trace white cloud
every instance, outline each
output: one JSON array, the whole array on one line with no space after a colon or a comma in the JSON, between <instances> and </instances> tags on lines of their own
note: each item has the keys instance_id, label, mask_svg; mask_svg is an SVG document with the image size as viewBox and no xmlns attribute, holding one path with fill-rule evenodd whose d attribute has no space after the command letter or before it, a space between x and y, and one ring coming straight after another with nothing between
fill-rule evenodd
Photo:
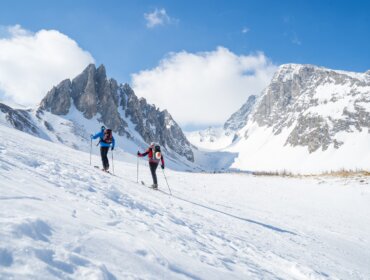
<instances>
[{"instance_id":1,"label":"white cloud","mask_svg":"<svg viewBox=\"0 0 370 280\"><path fill-rule=\"evenodd\" d=\"M149 28L153 28L159 25L162 25L169 24L175 21L175 19L170 18L167 13L165 9L161 8L163 9L155 9L153 12L144 14L144 18L145 18L147 22L146 25Z\"/></svg>"},{"instance_id":2,"label":"white cloud","mask_svg":"<svg viewBox=\"0 0 370 280\"><path fill-rule=\"evenodd\" d=\"M158 105L162 109L168 109L178 123L184 126L218 125L223 124L230 115L240 108L251 94L259 94L268 84L277 67L270 62L262 52L252 55L237 55L223 47L219 47L215 51L198 53L190 53L186 52L172 53L160 62L156 68L139 72L132 75L132 82L133 88L138 95L146 98L151 103Z\"/></svg>"},{"instance_id":3,"label":"white cloud","mask_svg":"<svg viewBox=\"0 0 370 280\"><path fill-rule=\"evenodd\" d=\"M0 92L9 100L25 105L37 105L50 89L64 79L68 78L72 78L80 73L88 64L95 61L89 52L82 50L74 40L56 30L41 30L35 33L26 30L18 25L1 28L0 47Z\"/></svg>"}]
</instances>

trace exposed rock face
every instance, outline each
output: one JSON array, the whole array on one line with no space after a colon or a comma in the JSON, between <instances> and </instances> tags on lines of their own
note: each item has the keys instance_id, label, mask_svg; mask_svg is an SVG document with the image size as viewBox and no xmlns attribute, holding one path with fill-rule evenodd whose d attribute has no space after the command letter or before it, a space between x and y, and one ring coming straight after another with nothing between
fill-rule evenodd
<instances>
[{"instance_id":1,"label":"exposed rock face","mask_svg":"<svg viewBox=\"0 0 370 280\"><path fill-rule=\"evenodd\" d=\"M71 81L68 79L63 81L57 86L53 88L46 96L42 101L41 106L42 107L48 107L51 113L55 114L56 115L66 115L68 112L71 105L71 96L70 92L71 86Z\"/></svg>"},{"instance_id":2,"label":"exposed rock face","mask_svg":"<svg viewBox=\"0 0 370 280\"><path fill-rule=\"evenodd\" d=\"M74 79L72 81L71 94L72 99L73 97L74 104L79 111L83 112L84 116L88 119L90 119L95 116L98 111L98 98L96 88L98 80L101 81L101 77L97 77L97 72L95 66L91 64L78 76Z\"/></svg>"},{"instance_id":3,"label":"exposed rock face","mask_svg":"<svg viewBox=\"0 0 370 280\"><path fill-rule=\"evenodd\" d=\"M237 131L245 126L248 120L249 115L251 112L256 101L256 97L255 95L251 95L243 106L228 119L224 125L224 129L227 130Z\"/></svg>"},{"instance_id":4,"label":"exposed rock face","mask_svg":"<svg viewBox=\"0 0 370 280\"><path fill-rule=\"evenodd\" d=\"M128 84L126 84L120 87L121 92L120 99L120 107L124 110L126 118L130 119L138 133L142 136L145 142L149 143L153 141L157 142L169 148L178 154L186 157L189 161L194 162L194 156L191 149L191 145L186 138L181 129L173 119L167 110L159 111L155 106L147 104L146 100L144 98L138 99L138 98Z\"/></svg>"},{"instance_id":5,"label":"exposed rock face","mask_svg":"<svg viewBox=\"0 0 370 280\"><path fill-rule=\"evenodd\" d=\"M273 127L274 133L278 135L286 128L292 128L285 145L300 146L306 146L311 153L319 149L326 150L331 144L337 149L344 143L335 138L338 132L344 131L351 132L355 130L360 131L364 129L370 132L370 114L369 110L370 98L370 77L366 74L336 71L310 65L301 65L290 64L282 65L274 76L269 86L265 89L251 114L250 118L260 126ZM249 137L247 131L244 137Z\"/></svg>"},{"instance_id":6,"label":"exposed rock face","mask_svg":"<svg viewBox=\"0 0 370 280\"><path fill-rule=\"evenodd\" d=\"M57 115L67 115L72 105L83 114L85 118L90 119L96 116L99 121L120 135L133 138L128 127L128 122L132 122L135 126L135 130L139 133L145 142L149 143L154 141L193 162L194 156L190 144L179 127L167 111L160 111L153 105L148 105L145 99L139 99L128 85L120 85L113 79L107 80L105 67L102 65L97 69L91 64L78 76L71 81L65 80L51 90L42 101L40 106L40 110L45 110Z\"/></svg>"},{"instance_id":7,"label":"exposed rock face","mask_svg":"<svg viewBox=\"0 0 370 280\"><path fill-rule=\"evenodd\" d=\"M118 93L118 86L116 80L107 80L105 69L103 65L96 69L94 65L91 64L79 75L71 81L69 80L65 80L51 90L41 102L40 109L49 111L54 114L59 115L66 115L73 103L77 109L82 112L85 118L90 119L99 114L100 115L99 120L107 126L111 128L120 135L124 135L127 124L121 117L118 111L118 102L119 98Z\"/></svg>"},{"instance_id":8,"label":"exposed rock face","mask_svg":"<svg viewBox=\"0 0 370 280\"><path fill-rule=\"evenodd\" d=\"M364 73L357 73L342 71L337 71L311 65L286 64L279 67L266 89L257 97L253 95L249 97L246 103L226 121L221 134L215 129L200 131L199 135L189 134L192 142L198 145L205 139L210 146L214 142L229 136L233 137L231 142L235 144L240 140L247 140L256 131L256 127L272 128L274 135L281 135L282 131L290 133L285 138L285 146L304 146L311 153L320 150L325 151L331 146L338 149L345 143L340 137L340 132L366 131L370 134L370 70ZM271 140L258 135L260 144L267 143ZM256 145L256 141L245 142L247 146ZM239 145L235 150L248 150ZM262 150L261 145L257 144Z\"/></svg>"},{"instance_id":9,"label":"exposed rock face","mask_svg":"<svg viewBox=\"0 0 370 280\"><path fill-rule=\"evenodd\" d=\"M14 109L4 104L0 103L0 110L5 116L6 121L15 128L21 131L23 131L36 136L39 136L41 132L40 131L38 127L33 122L28 110Z\"/></svg>"}]
</instances>

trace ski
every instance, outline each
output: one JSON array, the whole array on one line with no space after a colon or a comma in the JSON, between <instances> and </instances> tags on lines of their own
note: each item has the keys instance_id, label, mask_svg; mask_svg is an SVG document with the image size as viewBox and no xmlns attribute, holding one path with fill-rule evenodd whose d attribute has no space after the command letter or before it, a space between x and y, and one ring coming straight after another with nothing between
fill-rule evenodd
<instances>
[{"instance_id":1,"label":"ski","mask_svg":"<svg viewBox=\"0 0 370 280\"><path fill-rule=\"evenodd\" d=\"M140 183L144 186L148 188L162 193L167 195L171 195L170 194L166 192L161 189L157 188L154 188L150 186L146 185L144 181L140 181Z\"/></svg>"},{"instance_id":2,"label":"ski","mask_svg":"<svg viewBox=\"0 0 370 280\"><path fill-rule=\"evenodd\" d=\"M114 174L110 173L112 172L106 171L102 169L98 166L94 166L94 168L98 169L103 172L111 175L114 176Z\"/></svg>"},{"instance_id":3,"label":"ski","mask_svg":"<svg viewBox=\"0 0 370 280\"><path fill-rule=\"evenodd\" d=\"M146 185L144 181L141 181L141 184L149 188L154 190L158 190L158 188L154 188L151 186Z\"/></svg>"}]
</instances>

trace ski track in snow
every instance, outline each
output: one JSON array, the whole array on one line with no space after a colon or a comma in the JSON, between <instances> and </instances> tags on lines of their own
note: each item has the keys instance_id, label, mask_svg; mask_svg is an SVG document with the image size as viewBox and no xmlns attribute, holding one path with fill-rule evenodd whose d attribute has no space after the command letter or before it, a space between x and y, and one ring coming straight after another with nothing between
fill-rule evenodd
<instances>
[{"instance_id":1,"label":"ski track in snow","mask_svg":"<svg viewBox=\"0 0 370 280\"><path fill-rule=\"evenodd\" d=\"M115 176L101 172L92 166L100 163L100 158L93 156L93 164L89 167L89 154L73 150L64 146L45 141L0 125L1 135L6 135L0 145L0 279L245 279L370 279L370 194L369 179L363 178L340 179L336 178L282 178L258 177L242 174L202 174L165 171L174 196L170 196L161 169L157 170L161 191L155 191L136 183L136 164L115 161ZM150 172L141 160L139 181L151 182Z\"/></svg>"}]
</instances>

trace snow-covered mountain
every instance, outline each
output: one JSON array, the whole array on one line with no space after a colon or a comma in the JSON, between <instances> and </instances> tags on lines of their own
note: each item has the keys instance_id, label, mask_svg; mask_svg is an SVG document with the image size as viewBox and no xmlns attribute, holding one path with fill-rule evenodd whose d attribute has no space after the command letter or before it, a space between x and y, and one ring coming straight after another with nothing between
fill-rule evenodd
<instances>
[{"instance_id":1,"label":"snow-covered mountain","mask_svg":"<svg viewBox=\"0 0 370 280\"><path fill-rule=\"evenodd\" d=\"M204 150L223 150L234 142L238 137L238 131L246 125L250 112L251 112L256 101L256 95L250 95L246 103L226 121L223 127L210 127L206 129L198 131L186 132L186 136L192 144Z\"/></svg>"},{"instance_id":2,"label":"snow-covered mountain","mask_svg":"<svg viewBox=\"0 0 370 280\"><path fill-rule=\"evenodd\" d=\"M370 247L368 215L370 208L369 177L339 178L320 177L312 178L286 178L255 176L243 174L216 174L180 172L165 170L172 193L171 197L162 173L158 173L160 191L154 191L136 182L137 170L136 162L115 160L115 176L100 171L89 165L89 153L75 150L59 143L53 143L0 124L0 188L0 279L34 280L75 279L87 280L150 279L211 279L215 280L256 279L313 279L324 280L329 279L364 280L370 277ZM140 161L139 180L150 183L150 169ZM99 156L93 156L92 162L99 162Z\"/></svg>"},{"instance_id":3,"label":"snow-covered mountain","mask_svg":"<svg viewBox=\"0 0 370 280\"><path fill-rule=\"evenodd\" d=\"M342 169L361 169L370 170L370 73L356 73L332 70L310 65L287 64L281 66L274 76L270 84L263 92L256 102L245 126L238 131L239 138L228 151L238 151L239 155L233 165L236 168L258 170L286 170L302 173L318 172Z\"/></svg>"},{"instance_id":4,"label":"snow-covered mountain","mask_svg":"<svg viewBox=\"0 0 370 280\"><path fill-rule=\"evenodd\" d=\"M184 132L190 143L203 150L208 151L220 150L230 145L232 142L234 136L233 132L229 133L229 131L225 131L223 127L209 127L203 130L197 131Z\"/></svg>"},{"instance_id":5,"label":"snow-covered mountain","mask_svg":"<svg viewBox=\"0 0 370 280\"><path fill-rule=\"evenodd\" d=\"M211 139L206 132L195 133L189 138L192 143L203 148L211 147L216 143L226 143L221 150L237 153L238 156L232 166L238 169L260 171L288 171L300 173L313 173L342 169L361 169L370 170L370 71L363 73L357 73L332 70L311 65L286 64L281 66L275 74L270 84L258 97L251 96L241 109L231 116L224 126L223 131L218 130Z\"/></svg>"},{"instance_id":6,"label":"snow-covered mountain","mask_svg":"<svg viewBox=\"0 0 370 280\"><path fill-rule=\"evenodd\" d=\"M161 111L153 105L148 104L144 98L138 98L128 84L119 84L113 79L108 79L103 65L97 68L91 63L82 73L72 80L65 80L48 92L38 108L29 110L21 109L15 109L0 103L1 117L3 122L18 129L54 142L59 142L74 148L88 151L90 144L89 134L97 132L102 124L113 129L119 147L132 154L139 149L145 148L147 144L154 141L159 143L165 149L169 164L174 168L179 167L189 169L195 169L193 148L184 135L181 129L173 119L167 110Z\"/></svg>"},{"instance_id":7,"label":"snow-covered mountain","mask_svg":"<svg viewBox=\"0 0 370 280\"><path fill-rule=\"evenodd\" d=\"M104 66L97 68L91 64L76 79L63 81L48 93L36 110L14 109L4 104L0 104L0 121L21 130L55 142L60 142L74 148L87 151L90 146L89 135L94 132L103 124L113 129L118 139L119 146L129 153L123 156L133 158L137 149L142 149L153 140L159 142L165 149L171 167L183 170L225 170L229 168L253 171L287 171L304 174L343 169L370 169L370 76L370 72L358 73L332 70L311 65L286 64L281 66L266 89L258 96L250 96L245 104L227 120L222 128L211 128L198 132L187 133L188 140L181 129L166 110L162 111L147 103L144 98L139 99L128 85L118 85L114 79L107 79Z\"/></svg>"},{"instance_id":8,"label":"snow-covered mountain","mask_svg":"<svg viewBox=\"0 0 370 280\"><path fill-rule=\"evenodd\" d=\"M256 102L257 98L255 95L251 95L246 102L238 111L231 115L231 116L225 123L223 127L226 132L230 134L237 132L247 124L248 118Z\"/></svg>"}]
</instances>

